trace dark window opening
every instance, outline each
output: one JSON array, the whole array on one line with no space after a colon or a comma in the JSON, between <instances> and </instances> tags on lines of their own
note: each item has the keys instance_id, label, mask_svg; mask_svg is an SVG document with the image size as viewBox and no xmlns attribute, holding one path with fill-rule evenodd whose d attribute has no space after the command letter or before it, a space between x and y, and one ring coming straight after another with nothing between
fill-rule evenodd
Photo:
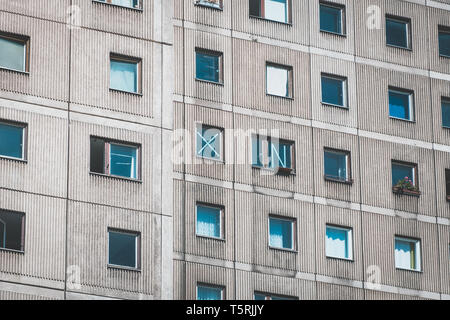
<instances>
[{"instance_id":1,"label":"dark window opening","mask_svg":"<svg viewBox=\"0 0 450 320\"><path fill-rule=\"evenodd\" d=\"M0 210L0 249L6 249L18 251L24 251L24 214L5 210Z\"/></svg>"}]
</instances>

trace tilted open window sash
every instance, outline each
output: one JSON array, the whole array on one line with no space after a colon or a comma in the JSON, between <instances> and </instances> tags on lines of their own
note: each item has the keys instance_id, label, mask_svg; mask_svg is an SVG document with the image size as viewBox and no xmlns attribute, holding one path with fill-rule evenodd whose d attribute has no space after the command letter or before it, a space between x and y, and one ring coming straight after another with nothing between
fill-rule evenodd
<instances>
[{"instance_id":1,"label":"tilted open window sash","mask_svg":"<svg viewBox=\"0 0 450 320\"><path fill-rule=\"evenodd\" d=\"M252 138L252 166L274 170L278 170L278 173L292 173L294 169L295 160L294 147L294 143L286 140L281 140L276 138L254 135Z\"/></svg>"}]
</instances>

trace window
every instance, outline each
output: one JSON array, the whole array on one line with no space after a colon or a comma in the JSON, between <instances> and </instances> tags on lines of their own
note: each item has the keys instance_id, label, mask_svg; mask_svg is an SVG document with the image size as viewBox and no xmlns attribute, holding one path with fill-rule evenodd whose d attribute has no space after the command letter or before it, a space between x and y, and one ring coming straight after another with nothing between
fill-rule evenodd
<instances>
[{"instance_id":1,"label":"window","mask_svg":"<svg viewBox=\"0 0 450 320\"><path fill-rule=\"evenodd\" d=\"M110 59L110 89L125 92L139 94L141 93L141 59L127 57L114 54L111 54Z\"/></svg>"},{"instance_id":2,"label":"window","mask_svg":"<svg viewBox=\"0 0 450 320\"><path fill-rule=\"evenodd\" d=\"M291 0L249 0L249 11L251 17L257 17L278 22L285 23L291 23Z\"/></svg>"},{"instance_id":3,"label":"window","mask_svg":"<svg viewBox=\"0 0 450 320\"><path fill-rule=\"evenodd\" d=\"M298 300L298 298L294 297L277 295L266 293L259 292L255 292L254 295L254 300Z\"/></svg>"},{"instance_id":4,"label":"window","mask_svg":"<svg viewBox=\"0 0 450 320\"><path fill-rule=\"evenodd\" d=\"M216 160L223 160L223 150L222 146L223 134L223 129L213 127L201 124L198 124L196 128L196 142L197 140L196 149L196 153L198 157Z\"/></svg>"},{"instance_id":5,"label":"window","mask_svg":"<svg viewBox=\"0 0 450 320\"><path fill-rule=\"evenodd\" d=\"M142 9L142 0L93 0L96 1L106 3L119 6L125 7L138 9Z\"/></svg>"},{"instance_id":6,"label":"window","mask_svg":"<svg viewBox=\"0 0 450 320\"><path fill-rule=\"evenodd\" d=\"M265 168L275 170L280 174L284 173L289 174L293 173L294 167L295 159L293 142L257 135L252 136L252 165L256 167Z\"/></svg>"},{"instance_id":7,"label":"window","mask_svg":"<svg viewBox=\"0 0 450 320\"><path fill-rule=\"evenodd\" d=\"M442 111L442 123L443 127L448 128L450 128L450 98L443 98L441 99Z\"/></svg>"},{"instance_id":8,"label":"window","mask_svg":"<svg viewBox=\"0 0 450 320\"><path fill-rule=\"evenodd\" d=\"M392 181L393 187L407 183L411 184L412 188L417 186L417 173L416 175L417 167L415 164L404 163L402 162L392 161Z\"/></svg>"},{"instance_id":9,"label":"window","mask_svg":"<svg viewBox=\"0 0 450 320\"><path fill-rule=\"evenodd\" d=\"M346 151L342 151L325 148L324 155L324 164L325 178L331 180L343 182L351 182L350 157L350 153Z\"/></svg>"},{"instance_id":10,"label":"window","mask_svg":"<svg viewBox=\"0 0 450 320\"><path fill-rule=\"evenodd\" d=\"M272 248L288 250L295 250L295 221L291 219L280 218L273 216L269 217L269 246Z\"/></svg>"},{"instance_id":11,"label":"window","mask_svg":"<svg viewBox=\"0 0 450 320\"><path fill-rule=\"evenodd\" d=\"M447 201L450 201L450 169L445 169L445 173L446 189L446 195Z\"/></svg>"},{"instance_id":12,"label":"window","mask_svg":"<svg viewBox=\"0 0 450 320\"><path fill-rule=\"evenodd\" d=\"M439 40L439 52L440 56L450 58L450 27L447 27L439 26L439 32L438 30L439 36L438 34Z\"/></svg>"},{"instance_id":13,"label":"window","mask_svg":"<svg viewBox=\"0 0 450 320\"><path fill-rule=\"evenodd\" d=\"M119 142L115 142L95 137L91 137L90 142L91 143L90 150L90 171L94 173L102 174L133 179L139 179L139 167L140 147L126 144Z\"/></svg>"},{"instance_id":14,"label":"window","mask_svg":"<svg viewBox=\"0 0 450 320\"><path fill-rule=\"evenodd\" d=\"M25 149L26 127L24 124L18 124L6 122L0 122L0 157L10 158L14 159L25 160Z\"/></svg>"},{"instance_id":15,"label":"window","mask_svg":"<svg viewBox=\"0 0 450 320\"><path fill-rule=\"evenodd\" d=\"M222 9L222 0L196 0L196 2L195 3L199 5L213 8L218 9Z\"/></svg>"},{"instance_id":16,"label":"window","mask_svg":"<svg viewBox=\"0 0 450 320\"><path fill-rule=\"evenodd\" d=\"M23 72L29 72L29 38L22 36L0 33L0 68L16 71Z\"/></svg>"},{"instance_id":17,"label":"window","mask_svg":"<svg viewBox=\"0 0 450 320\"><path fill-rule=\"evenodd\" d=\"M19 251L24 252L24 244L25 222L25 215L22 213L14 212L0 209L0 249Z\"/></svg>"},{"instance_id":18,"label":"window","mask_svg":"<svg viewBox=\"0 0 450 320\"><path fill-rule=\"evenodd\" d=\"M347 228L328 225L326 227L326 256L329 257L341 259L352 260L353 258L352 230L353 229Z\"/></svg>"},{"instance_id":19,"label":"window","mask_svg":"<svg viewBox=\"0 0 450 320\"><path fill-rule=\"evenodd\" d=\"M196 209L196 234L199 236L211 238L222 239L224 238L223 226L224 214L224 209L221 207L205 205L201 204L197 204Z\"/></svg>"},{"instance_id":20,"label":"window","mask_svg":"<svg viewBox=\"0 0 450 320\"><path fill-rule=\"evenodd\" d=\"M270 63L266 63L266 93L270 95L289 98L292 98L293 94L292 93L292 67L278 65Z\"/></svg>"},{"instance_id":21,"label":"window","mask_svg":"<svg viewBox=\"0 0 450 320\"><path fill-rule=\"evenodd\" d=\"M217 83L223 83L223 70L222 72L223 64L223 55L222 53L196 48L196 79L206 81Z\"/></svg>"},{"instance_id":22,"label":"window","mask_svg":"<svg viewBox=\"0 0 450 320\"><path fill-rule=\"evenodd\" d=\"M223 300L224 298L224 288L222 287L215 286L202 284L198 284L197 287L197 300Z\"/></svg>"},{"instance_id":23,"label":"window","mask_svg":"<svg viewBox=\"0 0 450 320\"><path fill-rule=\"evenodd\" d=\"M332 3L324 2L320 2L320 31L343 35L345 34L344 9L345 7Z\"/></svg>"},{"instance_id":24,"label":"window","mask_svg":"<svg viewBox=\"0 0 450 320\"><path fill-rule=\"evenodd\" d=\"M322 103L334 106L342 107L347 108L347 79L343 77L334 76L325 74L322 74L321 78L322 94Z\"/></svg>"},{"instance_id":25,"label":"window","mask_svg":"<svg viewBox=\"0 0 450 320\"><path fill-rule=\"evenodd\" d=\"M395 236L395 264L396 268L417 271L421 271L420 244L420 240Z\"/></svg>"},{"instance_id":26,"label":"window","mask_svg":"<svg viewBox=\"0 0 450 320\"><path fill-rule=\"evenodd\" d=\"M386 37L387 45L407 49L411 49L411 43L410 24L411 24L409 19L390 16L386 16Z\"/></svg>"},{"instance_id":27,"label":"window","mask_svg":"<svg viewBox=\"0 0 450 320\"><path fill-rule=\"evenodd\" d=\"M389 87L389 114L391 118L409 121L414 121L414 112L413 93L410 91Z\"/></svg>"},{"instance_id":28,"label":"window","mask_svg":"<svg viewBox=\"0 0 450 320\"><path fill-rule=\"evenodd\" d=\"M108 229L109 239L109 257L108 264L111 266L117 266L138 269L140 268L140 234L135 232L122 231L113 229Z\"/></svg>"}]
</instances>

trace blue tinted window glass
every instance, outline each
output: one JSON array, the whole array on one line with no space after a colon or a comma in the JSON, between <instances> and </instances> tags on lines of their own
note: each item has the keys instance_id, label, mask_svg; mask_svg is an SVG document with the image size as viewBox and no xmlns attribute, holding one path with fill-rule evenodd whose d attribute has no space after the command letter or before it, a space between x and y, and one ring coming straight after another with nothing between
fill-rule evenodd
<instances>
[{"instance_id":1,"label":"blue tinted window glass","mask_svg":"<svg viewBox=\"0 0 450 320\"><path fill-rule=\"evenodd\" d=\"M117 232L109 231L109 264L113 265L124 266L133 268L137 268L136 261L136 235L128 234Z\"/></svg>"},{"instance_id":2,"label":"blue tinted window glass","mask_svg":"<svg viewBox=\"0 0 450 320\"><path fill-rule=\"evenodd\" d=\"M256 137L253 137L252 140L252 165L260 167L263 166L262 161L263 156L262 151L262 140Z\"/></svg>"},{"instance_id":3,"label":"blue tinted window glass","mask_svg":"<svg viewBox=\"0 0 450 320\"><path fill-rule=\"evenodd\" d=\"M405 93L393 91L389 90L389 113L391 117L393 117L408 120L412 120L412 116L410 113L410 106L409 108L410 101L409 96L410 98L410 93Z\"/></svg>"},{"instance_id":4,"label":"blue tinted window glass","mask_svg":"<svg viewBox=\"0 0 450 320\"><path fill-rule=\"evenodd\" d=\"M139 3L139 1L137 0L111 0L110 3L116 5L127 7L134 8L138 7ZM108 2L105 0L100 0L100 1L104 2Z\"/></svg>"},{"instance_id":5,"label":"blue tinted window glass","mask_svg":"<svg viewBox=\"0 0 450 320\"><path fill-rule=\"evenodd\" d=\"M221 300L222 298L222 289L218 288L202 286L198 286L197 289L197 299L200 300Z\"/></svg>"},{"instance_id":6,"label":"blue tinted window glass","mask_svg":"<svg viewBox=\"0 0 450 320\"><path fill-rule=\"evenodd\" d=\"M114 60L110 60L110 88L112 89L129 92L137 93L138 88L137 83L137 63Z\"/></svg>"},{"instance_id":7,"label":"blue tinted window glass","mask_svg":"<svg viewBox=\"0 0 450 320\"><path fill-rule=\"evenodd\" d=\"M410 166L394 163L392 165L392 182L393 186L397 185L397 183L401 180L405 179L406 177L410 180L414 180L414 168Z\"/></svg>"},{"instance_id":8,"label":"blue tinted window glass","mask_svg":"<svg viewBox=\"0 0 450 320\"><path fill-rule=\"evenodd\" d=\"M21 159L23 158L23 135L24 129L21 127L4 124L0 123L0 156L4 156L9 157Z\"/></svg>"},{"instance_id":9,"label":"blue tinted window glass","mask_svg":"<svg viewBox=\"0 0 450 320\"><path fill-rule=\"evenodd\" d=\"M324 161L325 169L325 175L328 177L345 181L347 178L347 155L343 153L325 151Z\"/></svg>"},{"instance_id":10,"label":"blue tinted window glass","mask_svg":"<svg viewBox=\"0 0 450 320\"><path fill-rule=\"evenodd\" d=\"M342 21L341 13L342 13L341 9L321 4L320 7L320 30L325 31L341 34L343 33L342 29L342 25L341 21Z\"/></svg>"},{"instance_id":11,"label":"blue tinted window glass","mask_svg":"<svg viewBox=\"0 0 450 320\"><path fill-rule=\"evenodd\" d=\"M344 90L343 85L344 81L339 79L330 78L328 77L322 76L322 102L326 103L340 106L344 106Z\"/></svg>"},{"instance_id":12,"label":"blue tinted window glass","mask_svg":"<svg viewBox=\"0 0 450 320\"><path fill-rule=\"evenodd\" d=\"M443 126L449 128L450 128L450 101L444 100L442 102L442 112Z\"/></svg>"},{"instance_id":13,"label":"blue tinted window glass","mask_svg":"<svg viewBox=\"0 0 450 320\"><path fill-rule=\"evenodd\" d=\"M439 32L439 54L445 56L450 57L450 32Z\"/></svg>"},{"instance_id":14,"label":"blue tinted window glass","mask_svg":"<svg viewBox=\"0 0 450 320\"><path fill-rule=\"evenodd\" d=\"M196 228L197 234L202 236L220 238L221 236L221 209L203 206L197 206L197 226Z\"/></svg>"},{"instance_id":15,"label":"blue tinted window glass","mask_svg":"<svg viewBox=\"0 0 450 320\"><path fill-rule=\"evenodd\" d=\"M220 56L201 52L196 52L196 78L202 80L216 82L220 82L220 74L219 57Z\"/></svg>"},{"instance_id":16,"label":"blue tinted window glass","mask_svg":"<svg viewBox=\"0 0 450 320\"><path fill-rule=\"evenodd\" d=\"M348 230L330 227L327 226L326 231L326 255L330 257L343 258L347 259L351 258L349 255L349 251Z\"/></svg>"},{"instance_id":17,"label":"blue tinted window glass","mask_svg":"<svg viewBox=\"0 0 450 320\"><path fill-rule=\"evenodd\" d=\"M266 300L266 296L262 294L255 293L254 300Z\"/></svg>"},{"instance_id":18,"label":"blue tinted window glass","mask_svg":"<svg viewBox=\"0 0 450 320\"><path fill-rule=\"evenodd\" d=\"M20 71L25 71L25 44L20 42L7 39L0 37L0 67Z\"/></svg>"},{"instance_id":19,"label":"blue tinted window glass","mask_svg":"<svg viewBox=\"0 0 450 320\"><path fill-rule=\"evenodd\" d=\"M221 158L221 130L217 128L213 128L205 126L197 126L197 137L196 135L197 142L197 155L201 157L220 160Z\"/></svg>"},{"instance_id":20,"label":"blue tinted window glass","mask_svg":"<svg viewBox=\"0 0 450 320\"><path fill-rule=\"evenodd\" d=\"M400 21L393 20L386 17L386 30L387 44L404 48L408 48L408 23Z\"/></svg>"},{"instance_id":21,"label":"blue tinted window glass","mask_svg":"<svg viewBox=\"0 0 450 320\"><path fill-rule=\"evenodd\" d=\"M269 221L270 226L269 227L270 234L269 237L269 242L270 246L276 248L289 249L293 249L292 236L292 228L293 222L289 221L272 218L270 218Z\"/></svg>"},{"instance_id":22,"label":"blue tinted window glass","mask_svg":"<svg viewBox=\"0 0 450 320\"><path fill-rule=\"evenodd\" d=\"M110 151L110 174L112 175L130 178L135 179L137 178L137 149L134 147L123 146L121 145L111 144Z\"/></svg>"},{"instance_id":23,"label":"blue tinted window glass","mask_svg":"<svg viewBox=\"0 0 450 320\"><path fill-rule=\"evenodd\" d=\"M269 143L269 148L268 153L270 161L269 166L271 168L281 167L284 168L292 168L291 155L291 144L287 143L277 142L279 143Z\"/></svg>"}]
</instances>

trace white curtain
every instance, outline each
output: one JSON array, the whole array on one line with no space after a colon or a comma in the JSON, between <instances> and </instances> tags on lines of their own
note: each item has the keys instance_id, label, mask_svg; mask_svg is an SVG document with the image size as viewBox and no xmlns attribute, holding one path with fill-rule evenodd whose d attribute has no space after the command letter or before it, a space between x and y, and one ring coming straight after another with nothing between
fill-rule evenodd
<instances>
[{"instance_id":1,"label":"white curtain","mask_svg":"<svg viewBox=\"0 0 450 320\"><path fill-rule=\"evenodd\" d=\"M111 60L111 66L110 85L112 89L130 92L137 92L137 66L135 63L131 63Z\"/></svg>"},{"instance_id":2,"label":"white curtain","mask_svg":"<svg viewBox=\"0 0 450 320\"><path fill-rule=\"evenodd\" d=\"M397 239L395 242L395 257L396 267L406 269L415 269L415 259L414 250L415 244L411 242L406 241Z\"/></svg>"},{"instance_id":3,"label":"white curtain","mask_svg":"<svg viewBox=\"0 0 450 320\"><path fill-rule=\"evenodd\" d=\"M348 231L339 229L331 228L327 228L326 233L326 255L331 257L344 258L349 259L348 240Z\"/></svg>"},{"instance_id":4,"label":"white curtain","mask_svg":"<svg viewBox=\"0 0 450 320\"><path fill-rule=\"evenodd\" d=\"M287 22L287 8L286 4L287 0L265 0L265 18L268 19L281 22Z\"/></svg>"},{"instance_id":5,"label":"white curtain","mask_svg":"<svg viewBox=\"0 0 450 320\"><path fill-rule=\"evenodd\" d=\"M278 96L282 96L287 97L289 93L288 92L288 70L281 68L269 65L267 68L267 93Z\"/></svg>"}]
</instances>

